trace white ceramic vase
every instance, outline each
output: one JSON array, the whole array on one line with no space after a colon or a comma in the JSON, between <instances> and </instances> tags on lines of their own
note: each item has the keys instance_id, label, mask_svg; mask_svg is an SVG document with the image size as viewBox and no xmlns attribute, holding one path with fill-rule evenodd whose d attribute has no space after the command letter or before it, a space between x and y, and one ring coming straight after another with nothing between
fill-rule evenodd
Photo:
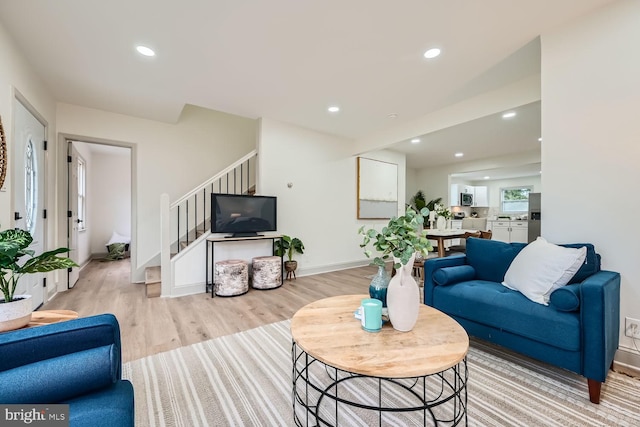
<instances>
[{"instance_id":1,"label":"white ceramic vase","mask_svg":"<svg viewBox=\"0 0 640 427\"><path fill-rule=\"evenodd\" d=\"M420 301L419 288L412 274L413 265L415 257L415 252L407 263L396 270L396 274L389 283L387 294L387 306L389 315L389 319L394 329L404 332L410 331L415 325L418 318ZM401 261L394 257L394 262L398 263Z\"/></svg>"},{"instance_id":2,"label":"white ceramic vase","mask_svg":"<svg viewBox=\"0 0 640 427\"><path fill-rule=\"evenodd\" d=\"M444 216L438 216L436 223L436 226L438 230L442 230L446 229L447 220L446 219Z\"/></svg>"},{"instance_id":3,"label":"white ceramic vase","mask_svg":"<svg viewBox=\"0 0 640 427\"><path fill-rule=\"evenodd\" d=\"M21 328L27 325L31 321L32 305L31 295L19 295L12 302L6 304L3 299L0 303L0 332L10 331Z\"/></svg>"}]
</instances>

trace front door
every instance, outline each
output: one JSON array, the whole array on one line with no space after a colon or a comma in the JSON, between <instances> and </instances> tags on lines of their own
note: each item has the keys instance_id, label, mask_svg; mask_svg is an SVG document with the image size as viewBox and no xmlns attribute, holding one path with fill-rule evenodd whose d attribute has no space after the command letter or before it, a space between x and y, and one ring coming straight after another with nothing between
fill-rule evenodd
<instances>
[{"instance_id":1,"label":"front door","mask_svg":"<svg viewBox=\"0 0 640 427\"><path fill-rule=\"evenodd\" d=\"M33 242L29 249L33 250L37 254L43 253L45 247L44 240L44 197L45 191L44 178L45 152L44 147L45 127L17 98L14 103L14 138L12 158L13 162L14 204L14 227L28 231L33 237ZM32 294L33 310L44 303L43 274L29 274L21 277L15 294Z\"/></svg>"}]
</instances>

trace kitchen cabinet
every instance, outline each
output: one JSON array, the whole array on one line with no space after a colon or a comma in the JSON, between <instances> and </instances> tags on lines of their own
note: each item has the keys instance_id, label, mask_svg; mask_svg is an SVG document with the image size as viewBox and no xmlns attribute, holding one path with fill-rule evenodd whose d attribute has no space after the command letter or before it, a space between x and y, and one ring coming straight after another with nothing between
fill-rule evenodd
<instances>
[{"instance_id":1,"label":"kitchen cabinet","mask_svg":"<svg viewBox=\"0 0 640 427\"><path fill-rule=\"evenodd\" d=\"M474 188L474 192L473 207L489 207L488 190L488 186L476 186Z\"/></svg>"},{"instance_id":2,"label":"kitchen cabinet","mask_svg":"<svg viewBox=\"0 0 640 427\"><path fill-rule=\"evenodd\" d=\"M523 221L500 220L496 221L488 221L488 227L492 232L492 240L496 240L511 243L517 242L524 243L528 243L528 221Z\"/></svg>"},{"instance_id":3,"label":"kitchen cabinet","mask_svg":"<svg viewBox=\"0 0 640 427\"><path fill-rule=\"evenodd\" d=\"M463 185L456 184L452 184L450 188L450 206L460 206L460 193L465 191L464 190Z\"/></svg>"},{"instance_id":4,"label":"kitchen cabinet","mask_svg":"<svg viewBox=\"0 0 640 427\"><path fill-rule=\"evenodd\" d=\"M461 230L462 228L462 220L451 220L451 228L454 229ZM461 239L450 239L452 240L448 240L446 245L444 246L447 248L450 246L456 246L461 245Z\"/></svg>"},{"instance_id":5,"label":"kitchen cabinet","mask_svg":"<svg viewBox=\"0 0 640 427\"><path fill-rule=\"evenodd\" d=\"M473 194L473 202L472 207L489 207L488 192L488 186L472 186L460 184L452 184L450 190L450 206L460 206L460 194L463 193Z\"/></svg>"},{"instance_id":6,"label":"kitchen cabinet","mask_svg":"<svg viewBox=\"0 0 640 427\"><path fill-rule=\"evenodd\" d=\"M511 227L510 240L512 242L528 243L528 221L511 221L512 225Z\"/></svg>"}]
</instances>

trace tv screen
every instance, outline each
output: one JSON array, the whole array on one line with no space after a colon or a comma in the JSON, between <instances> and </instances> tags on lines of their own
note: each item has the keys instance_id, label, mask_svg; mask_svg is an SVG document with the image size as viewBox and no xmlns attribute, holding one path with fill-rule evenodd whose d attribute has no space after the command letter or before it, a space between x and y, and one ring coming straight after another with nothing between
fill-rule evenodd
<instances>
[{"instance_id":1,"label":"tv screen","mask_svg":"<svg viewBox=\"0 0 640 427\"><path fill-rule=\"evenodd\" d=\"M267 196L235 195L231 194L216 194L212 194L211 217L211 233L230 233L235 236L255 236L258 232L277 231L277 197Z\"/></svg>"}]
</instances>

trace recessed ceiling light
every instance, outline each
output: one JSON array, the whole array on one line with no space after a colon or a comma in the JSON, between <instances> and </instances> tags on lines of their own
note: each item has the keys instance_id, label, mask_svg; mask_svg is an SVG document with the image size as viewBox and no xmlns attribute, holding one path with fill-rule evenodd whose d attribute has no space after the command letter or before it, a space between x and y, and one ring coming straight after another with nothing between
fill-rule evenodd
<instances>
[{"instance_id":1,"label":"recessed ceiling light","mask_svg":"<svg viewBox=\"0 0 640 427\"><path fill-rule=\"evenodd\" d=\"M336 113L340 111L340 107L336 106L331 106L326 110L331 113Z\"/></svg>"},{"instance_id":2,"label":"recessed ceiling light","mask_svg":"<svg viewBox=\"0 0 640 427\"><path fill-rule=\"evenodd\" d=\"M155 56L155 52L150 48L142 45L140 45L136 47L136 50L142 55L150 57Z\"/></svg>"},{"instance_id":3,"label":"recessed ceiling light","mask_svg":"<svg viewBox=\"0 0 640 427\"><path fill-rule=\"evenodd\" d=\"M490 176L484 176L485 181L486 180L490 179Z\"/></svg>"},{"instance_id":4,"label":"recessed ceiling light","mask_svg":"<svg viewBox=\"0 0 640 427\"><path fill-rule=\"evenodd\" d=\"M391 113L390 115L389 113L387 117L391 119L396 119L398 116L399 115L395 113Z\"/></svg>"},{"instance_id":5,"label":"recessed ceiling light","mask_svg":"<svg viewBox=\"0 0 640 427\"><path fill-rule=\"evenodd\" d=\"M537 141L542 142L542 138L541 137L537 139L539 140Z\"/></svg>"},{"instance_id":6,"label":"recessed ceiling light","mask_svg":"<svg viewBox=\"0 0 640 427\"><path fill-rule=\"evenodd\" d=\"M457 157L463 157L464 155L464 153L460 152L458 152L454 154L456 158Z\"/></svg>"},{"instance_id":7,"label":"recessed ceiling light","mask_svg":"<svg viewBox=\"0 0 640 427\"><path fill-rule=\"evenodd\" d=\"M516 116L516 112L510 111L512 112L507 112L502 115L502 118L506 119L515 117Z\"/></svg>"},{"instance_id":8,"label":"recessed ceiling light","mask_svg":"<svg viewBox=\"0 0 640 427\"><path fill-rule=\"evenodd\" d=\"M436 57L440 55L441 51L439 48L430 48L432 49L428 49L424 54L424 57L428 59L431 59Z\"/></svg>"},{"instance_id":9,"label":"recessed ceiling light","mask_svg":"<svg viewBox=\"0 0 640 427\"><path fill-rule=\"evenodd\" d=\"M413 144L416 144L420 143L421 140L419 138L415 138L411 140L412 145Z\"/></svg>"}]
</instances>

